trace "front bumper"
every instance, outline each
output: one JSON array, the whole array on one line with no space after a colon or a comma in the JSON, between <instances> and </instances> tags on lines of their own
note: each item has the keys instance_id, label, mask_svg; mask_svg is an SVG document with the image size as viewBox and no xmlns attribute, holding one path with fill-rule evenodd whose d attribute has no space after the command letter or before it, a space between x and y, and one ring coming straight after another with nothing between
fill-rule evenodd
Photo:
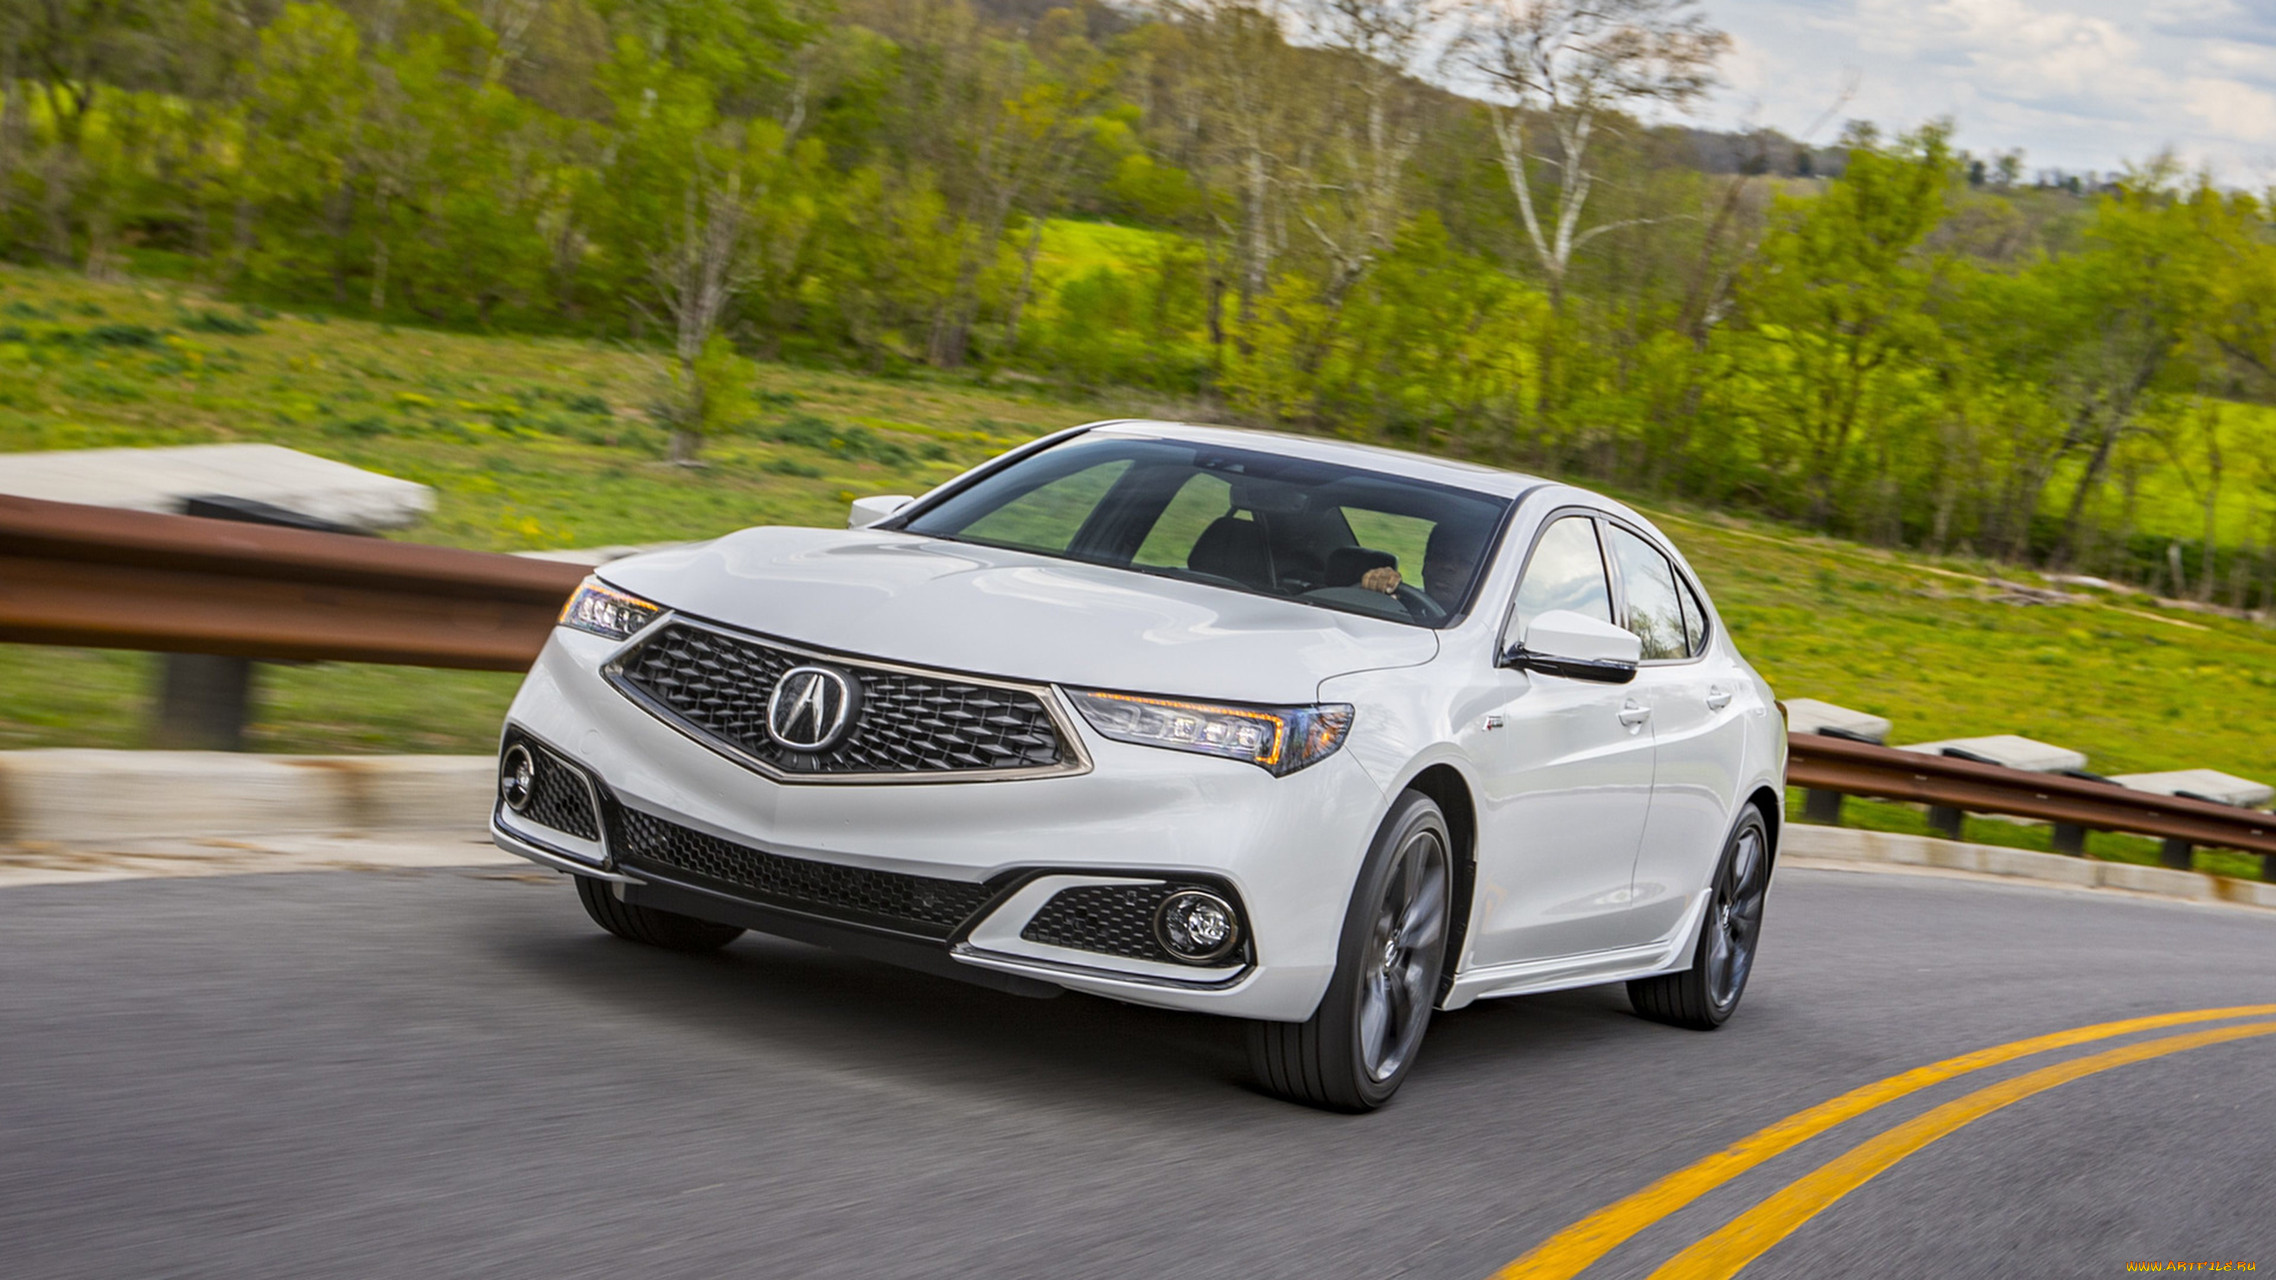
<instances>
[{"instance_id":1,"label":"front bumper","mask_svg":"<svg viewBox=\"0 0 2276 1280\"><path fill-rule=\"evenodd\" d=\"M1346 751L1282 779L1248 765L1105 740L1070 715L1093 766L1080 774L1011 780L878 786L777 783L698 744L622 696L599 673L618 645L578 632L556 630L509 711L508 732L530 734L597 781L607 806L768 856L965 886L985 904L951 930L919 933L839 911L817 916L775 896L746 894L642 860L613 820L605 842L557 841L501 808L493 827L501 847L558 869L619 879L625 898L1015 989L1067 988L1142 1004L1277 1020L1309 1017L1329 980L1353 881L1388 799ZM1037 942L1020 934L1057 890L1084 884L1146 884L1170 879L1223 885L1242 907L1250 948L1245 963L1226 969L1190 967Z\"/></svg>"}]
</instances>

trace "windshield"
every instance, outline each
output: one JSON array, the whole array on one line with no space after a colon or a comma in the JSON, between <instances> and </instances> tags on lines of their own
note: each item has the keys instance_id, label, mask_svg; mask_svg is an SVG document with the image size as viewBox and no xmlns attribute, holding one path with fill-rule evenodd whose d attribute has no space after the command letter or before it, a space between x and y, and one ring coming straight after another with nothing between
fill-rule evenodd
<instances>
[{"instance_id":1,"label":"windshield","mask_svg":"<svg viewBox=\"0 0 2276 1280\"><path fill-rule=\"evenodd\" d=\"M908 519L900 527L928 536L1009 548L1208 584L1426 627L1442 627L1465 612L1492 539L1509 507L1507 499L1351 467L1242 449L1174 441L1086 436L1021 459Z\"/></svg>"}]
</instances>

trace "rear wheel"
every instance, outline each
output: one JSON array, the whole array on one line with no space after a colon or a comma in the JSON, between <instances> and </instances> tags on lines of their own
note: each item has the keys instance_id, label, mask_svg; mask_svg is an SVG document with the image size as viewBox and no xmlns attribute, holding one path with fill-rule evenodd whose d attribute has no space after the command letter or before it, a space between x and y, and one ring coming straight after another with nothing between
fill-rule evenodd
<instances>
[{"instance_id":1,"label":"rear wheel","mask_svg":"<svg viewBox=\"0 0 2276 1280\"><path fill-rule=\"evenodd\" d=\"M626 903L615 897L611 883L580 875L574 877L579 897L589 916L606 931L621 938L677 952L700 953L717 950L738 938L745 929L658 909Z\"/></svg>"},{"instance_id":2,"label":"rear wheel","mask_svg":"<svg viewBox=\"0 0 2276 1280\"><path fill-rule=\"evenodd\" d=\"M1416 1057L1436 999L1451 913L1451 842L1442 812L1430 798L1410 791L1401 797L1362 869L1342 933L1337 968L1313 1018L1301 1023L1258 1022L1251 1025L1251 1061L1264 1088L1290 1100L1339 1111L1362 1112L1382 1105L1396 1092Z\"/></svg>"},{"instance_id":3,"label":"rear wheel","mask_svg":"<svg viewBox=\"0 0 2276 1280\"><path fill-rule=\"evenodd\" d=\"M1770 872L1770 846L1763 817L1750 804L1731 835L1713 883L1713 892L1691 967L1685 971L1631 981L1627 987L1636 1012L1649 1019L1690 1029L1712 1030L1728 1019L1737 1007L1750 974L1760 935Z\"/></svg>"}]
</instances>

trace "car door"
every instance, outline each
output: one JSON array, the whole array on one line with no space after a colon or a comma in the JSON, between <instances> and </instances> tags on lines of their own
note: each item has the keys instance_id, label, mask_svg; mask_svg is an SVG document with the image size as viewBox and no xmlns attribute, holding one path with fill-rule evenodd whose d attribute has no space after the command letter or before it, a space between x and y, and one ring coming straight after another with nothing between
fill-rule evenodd
<instances>
[{"instance_id":1,"label":"car door","mask_svg":"<svg viewBox=\"0 0 2276 1280\"><path fill-rule=\"evenodd\" d=\"M1464 727L1463 738L1480 772L1479 880L1467 961L1472 967L1544 959L1646 942L1632 916L1630 882L1647 815L1653 779L1653 740L1641 706L1625 687L1497 667L1491 695ZM1596 519L1586 511L1561 512L1544 525L1529 552L1497 653L1521 639L1528 619L1553 609L1567 609L1612 621L1613 601Z\"/></svg>"},{"instance_id":2,"label":"car door","mask_svg":"<svg viewBox=\"0 0 2276 1280\"><path fill-rule=\"evenodd\" d=\"M1708 632L1708 616L1698 591L1667 554L1641 531L1608 520L1603 531L1622 611L1622 624L1641 638L1645 651L1631 690L1648 710L1655 747L1655 772L1648 816L1634 867L1634 910L1658 934L1676 926L1690 895L1707 884L1730 827L1744 753L1744 705L1750 686Z\"/></svg>"}]
</instances>

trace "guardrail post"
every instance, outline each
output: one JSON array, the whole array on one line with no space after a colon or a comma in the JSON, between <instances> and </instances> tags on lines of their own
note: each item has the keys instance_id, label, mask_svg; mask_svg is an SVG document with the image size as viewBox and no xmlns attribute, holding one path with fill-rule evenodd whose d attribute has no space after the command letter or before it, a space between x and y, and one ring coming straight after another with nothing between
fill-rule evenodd
<instances>
[{"instance_id":1,"label":"guardrail post","mask_svg":"<svg viewBox=\"0 0 2276 1280\"><path fill-rule=\"evenodd\" d=\"M244 728L250 716L254 690L253 661L247 658L190 653L170 653L163 656L154 739L161 748L234 751L244 750ZM366 532L264 503L225 495L191 496L184 501L183 515L336 534L361 534Z\"/></svg>"},{"instance_id":2,"label":"guardrail post","mask_svg":"<svg viewBox=\"0 0 2276 1280\"><path fill-rule=\"evenodd\" d=\"M171 653L162 655L155 741L162 748L225 751L243 750L243 735L253 688L253 664L250 659L206 654Z\"/></svg>"},{"instance_id":3,"label":"guardrail post","mask_svg":"<svg viewBox=\"0 0 2276 1280\"><path fill-rule=\"evenodd\" d=\"M2160 853L2160 865L2168 868L2180 870L2191 870L2193 865L2193 846L2191 842L2182 839L2169 837L2163 841Z\"/></svg>"},{"instance_id":4,"label":"guardrail post","mask_svg":"<svg viewBox=\"0 0 2276 1280\"><path fill-rule=\"evenodd\" d=\"M1804 817L1806 821L1817 824L1835 826L1841 825L1843 805L1845 796L1840 792L1815 788L1805 789L1804 804Z\"/></svg>"},{"instance_id":5,"label":"guardrail post","mask_svg":"<svg viewBox=\"0 0 2276 1280\"><path fill-rule=\"evenodd\" d=\"M2084 856L2087 832L2085 827L2076 824L2056 822L2052 826L2052 848L2054 852L2074 856Z\"/></svg>"},{"instance_id":6,"label":"guardrail post","mask_svg":"<svg viewBox=\"0 0 2276 1280\"><path fill-rule=\"evenodd\" d=\"M1927 820L1930 828L1946 838L1957 841L1963 837L1964 812L1956 807L1933 805L1928 808Z\"/></svg>"}]
</instances>

